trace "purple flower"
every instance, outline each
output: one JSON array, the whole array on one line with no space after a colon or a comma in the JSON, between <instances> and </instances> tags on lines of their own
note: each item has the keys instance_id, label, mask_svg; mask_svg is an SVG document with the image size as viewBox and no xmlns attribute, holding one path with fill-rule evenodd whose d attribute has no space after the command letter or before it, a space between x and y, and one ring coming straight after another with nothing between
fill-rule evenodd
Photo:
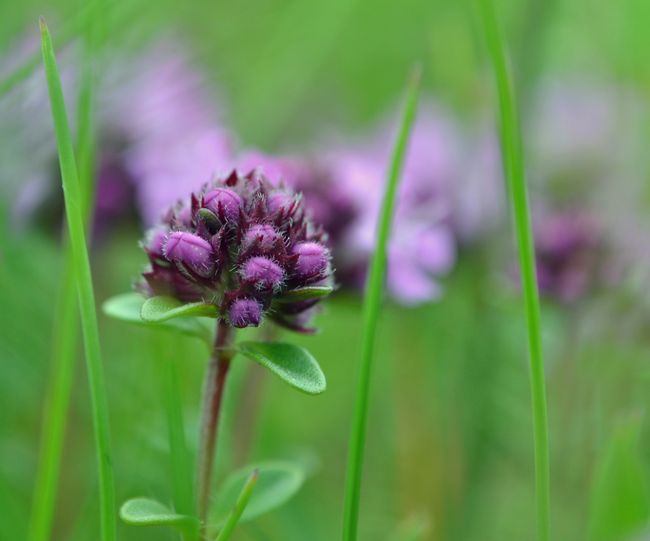
<instances>
[{"instance_id":1,"label":"purple flower","mask_svg":"<svg viewBox=\"0 0 650 541\"><path fill-rule=\"evenodd\" d=\"M461 141L454 123L446 114L435 108L425 108L418 118L411 138L396 207L388 254L388 286L393 298L406 304L417 304L437 297L441 293L436 278L448 272L455 262L456 245L453 215L453 190L464 174ZM318 158L304 159L293 156L273 157L254 152L245 153L237 162L243 171L255 163L277 185L284 183L302 192L305 207L312 217L325 227L339 281L345 286L362 288L368 263L374 249L376 228L385 186L387 166L393 142L391 126L383 125L380 131L360 141L340 141L329 149L319 150ZM310 252L306 246L298 259L302 273L328 268L330 262L320 254ZM292 200L278 192L278 201L273 201L274 208L290 207Z\"/></svg>"},{"instance_id":2,"label":"purple flower","mask_svg":"<svg viewBox=\"0 0 650 541\"><path fill-rule=\"evenodd\" d=\"M537 274L540 291L545 295L565 303L576 302L603 280L603 267L604 243L601 231L595 219L584 211L564 210L563 211L545 212L535 223L535 241Z\"/></svg>"},{"instance_id":3,"label":"purple flower","mask_svg":"<svg viewBox=\"0 0 650 541\"><path fill-rule=\"evenodd\" d=\"M146 283L141 286L150 295L171 295L184 302L204 301L215 304L224 318L236 327L258 326L264 313L277 323L289 328L306 332L309 315L318 300L279 302L285 292L332 281L332 272L329 266L329 251L323 243L327 239L321 229L315 226L305 212L300 198L287 191L273 187L265 177L254 172L243 176L234 171L227 177L213 182L191 196L189 205L179 205L169 210L162 223L149 234L143 246L149 257L150 266L143 274ZM279 192L291 196L292 204L278 212L271 203ZM161 258L160 241L163 231L165 236Z\"/></svg>"}]
</instances>

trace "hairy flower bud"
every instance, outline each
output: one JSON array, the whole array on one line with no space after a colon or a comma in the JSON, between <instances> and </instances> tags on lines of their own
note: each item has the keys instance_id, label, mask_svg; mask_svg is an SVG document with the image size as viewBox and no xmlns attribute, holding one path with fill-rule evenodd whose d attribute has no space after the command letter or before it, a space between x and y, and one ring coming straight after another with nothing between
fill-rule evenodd
<instances>
[{"instance_id":1,"label":"hairy flower bud","mask_svg":"<svg viewBox=\"0 0 650 541\"><path fill-rule=\"evenodd\" d=\"M214 256L212 248L209 242L198 236L187 232L175 232L170 234L165 243L163 248L165 257L171 262L176 262L193 271L200 276L205 277L209 276L214 270Z\"/></svg>"},{"instance_id":2,"label":"hairy flower bud","mask_svg":"<svg viewBox=\"0 0 650 541\"><path fill-rule=\"evenodd\" d=\"M228 188L217 188L205 194L203 198L203 205L219 217L228 221L236 221L239 216L240 209L242 206L242 198L234 191Z\"/></svg>"},{"instance_id":3,"label":"hairy flower bud","mask_svg":"<svg viewBox=\"0 0 650 541\"><path fill-rule=\"evenodd\" d=\"M269 212L275 214L283 213L284 214L288 214L295 203L295 195L286 191L279 191L272 192L267 199L267 204Z\"/></svg>"},{"instance_id":4,"label":"hairy flower bud","mask_svg":"<svg viewBox=\"0 0 650 541\"><path fill-rule=\"evenodd\" d=\"M235 300L230 307L228 313L228 317L231 325L235 327L242 328L249 326L258 326L262 317L262 307L260 303L254 299L244 298Z\"/></svg>"},{"instance_id":5,"label":"hairy flower bud","mask_svg":"<svg viewBox=\"0 0 650 541\"><path fill-rule=\"evenodd\" d=\"M152 228L147 234L144 244L145 249L152 258L159 260L165 260L164 251L164 245L166 241L167 231L163 228Z\"/></svg>"},{"instance_id":6,"label":"hairy flower bud","mask_svg":"<svg viewBox=\"0 0 650 541\"><path fill-rule=\"evenodd\" d=\"M315 283L331 283L329 253L324 244L326 237L322 230L314 225L304 211L301 197L288 190L274 188L264 176L254 171L244 177L235 172L188 198L188 204L175 206L142 244L149 257L150 265L143 274L146 283L139 288L150 295L171 295L184 302L206 302L214 304L224 320L234 327L258 326L266 313L277 324L302 332L311 332L307 324L319 299L293 302L274 302L277 298Z\"/></svg>"},{"instance_id":7,"label":"hairy flower bud","mask_svg":"<svg viewBox=\"0 0 650 541\"><path fill-rule=\"evenodd\" d=\"M268 290L274 290L278 289L284 277L284 271L279 265L267 258L262 256L258 256L250 259L245 262L242 268L241 273L242 279L246 282L253 285L255 288L263 291Z\"/></svg>"},{"instance_id":8,"label":"hairy flower bud","mask_svg":"<svg viewBox=\"0 0 650 541\"><path fill-rule=\"evenodd\" d=\"M255 248L263 252L267 252L273 249L282 239L281 235L271 225L265 224L253 224L246 232L243 242L243 248Z\"/></svg>"},{"instance_id":9,"label":"hairy flower bud","mask_svg":"<svg viewBox=\"0 0 650 541\"><path fill-rule=\"evenodd\" d=\"M294 272L296 276L304 278L311 278L325 273L328 267L329 259L329 253L326 247L316 242L303 242L295 245L291 252L297 256Z\"/></svg>"}]
</instances>

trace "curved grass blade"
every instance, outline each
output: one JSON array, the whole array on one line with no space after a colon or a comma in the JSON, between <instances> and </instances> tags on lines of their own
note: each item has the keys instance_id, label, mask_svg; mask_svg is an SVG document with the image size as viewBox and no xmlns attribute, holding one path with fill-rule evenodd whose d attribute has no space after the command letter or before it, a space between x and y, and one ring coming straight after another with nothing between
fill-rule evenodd
<instances>
[{"instance_id":1,"label":"curved grass blade","mask_svg":"<svg viewBox=\"0 0 650 541\"><path fill-rule=\"evenodd\" d=\"M238 498L234 507L228 517L223 527L214 541L226 541L230 538L236 527L250 499L258 478L259 472L256 468L249 476Z\"/></svg>"},{"instance_id":2,"label":"curved grass blade","mask_svg":"<svg viewBox=\"0 0 650 541\"><path fill-rule=\"evenodd\" d=\"M356 541L359 509L360 493L367 420L370 379L377 327L386 267L386 254L398 184L410 132L415 117L420 77L420 70L415 68L410 81L399 134L394 147L389 173L377 229L375 248L370 266L370 272L364 299L363 324L363 338L360 371L356 392L355 407L347 467L344 509L343 541Z\"/></svg>"},{"instance_id":3,"label":"curved grass blade","mask_svg":"<svg viewBox=\"0 0 650 541\"><path fill-rule=\"evenodd\" d=\"M63 273L55 310L51 371L45 402L40 452L34 491L33 503L28 530L28 540L33 541L45 541L49 539L55 505L55 498L60 472L60 463L72 382L77 351L78 323L73 253L67 241L65 245ZM92 213L94 157L93 100L94 79L93 74L93 65L96 48L96 32L100 2L96 0L90 13L94 17L88 26L85 43L83 71L78 100L78 117L77 151L80 173L80 192L83 203L82 211L86 230Z\"/></svg>"},{"instance_id":4,"label":"curved grass blade","mask_svg":"<svg viewBox=\"0 0 650 541\"><path fill-rule=\"evenodd\" d=\"M104 541L115 541L115 504L113 475L111 461L110 436L107 401L105 389L95 302L90 265L86 242L83 211L84 199L79 182L73 147L58 70L50 33L43 19L39 22L42 41L42 53L49 93L58 151L63 186L66 215L76 282L84 341L97 453L100 499L100 538Z\"/></svg>"},{"instance_id":5,"label":"curved grass blade","mask_svg":"<svg viewBox=\"0 0 650 541\"><path fill-rule=\"evenodd\" d=\"M508 68L502 36L491 0L478 0L479 8L498 91L500 114L500 133L504 167L514 222L521 274L527 326L530 373L531 396L534 430L537 513L537 537L539 541L548 541L550 533L550 478L548 426L544 366L541 339L540 309L535 264L535 258L524 166L521 137L511 75Z\"/></svg>"}]
</instances>

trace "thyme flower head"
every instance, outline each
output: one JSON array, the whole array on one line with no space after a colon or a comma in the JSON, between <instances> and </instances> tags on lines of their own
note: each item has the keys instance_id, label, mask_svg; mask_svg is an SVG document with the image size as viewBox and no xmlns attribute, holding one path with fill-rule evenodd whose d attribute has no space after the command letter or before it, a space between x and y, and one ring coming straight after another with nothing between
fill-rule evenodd
<instances>
[{"instance_id":1,"label":"thyme flower head","mask_svg":"<svg viewBox=\"0 0 650 541\"><path fill-rule=\"evenodd\" d=\"M141 287L148 295L170 295L184 302L208 302L216 306L222 318L235 327L258 326L265 315L284 327L303 332L313 331L307 326L314 307L320 299L304 293L307 288L332 285L332 270L324 230L314 224L304 209L301 196L282 186L274 186L262 175L255 171L243 176L234 170L230 175L206 185L200 192L192 194L188 204L180 203L168 211L159 224L150 230L142 244L150 263L143 276Z\"/></svg>"}]
</instances>

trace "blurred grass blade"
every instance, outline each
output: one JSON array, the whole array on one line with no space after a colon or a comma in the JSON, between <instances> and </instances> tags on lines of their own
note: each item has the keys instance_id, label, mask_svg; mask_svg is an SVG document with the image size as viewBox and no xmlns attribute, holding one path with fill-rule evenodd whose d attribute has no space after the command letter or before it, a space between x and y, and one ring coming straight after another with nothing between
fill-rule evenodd
<instances>
[{"instance_id":1,"label":"blurred grass blade","mask_svg":"<svg viewBox=\"0 0 650 541\"><path fill-rule=\"evenodd\" d=\"M114 485L111 461L110 436L106 392L104 386L97 317L90 266L85 237L83 212L84 198L80 188L71 135L69 129L62 89L51 38L46 23L41 18L40 23L43 60L47 80L60 164L69 236L71 245L84 341L97 453L100 496L101 536L102 541L113 541L115 537L115 518Z\"/></svg>"},{"instance_id":2,"label":"blurred grass blade","mask_svg":"<svg viewBox=\"0 0 650 541\"><path fill-rule=\"evenodd\" d=\"M382 206L378 221L375 248L370 266L364 301L362 350L360 370L356 393L354 417L350 441L346 478L344 509L343 541L352 541L356 539L358 519L363 459L367 422L369 389L376 334L385 274L387 246L395 203L397 187L412 125L415 117L420 78L420 71L418 67L413 72L409 85L400 130L395 144Z\"/></svg>"},{"instance_id":3,"label":"blurred grass blade","mask_svg":"<svg viewBox=\"0 0 650 541\"><path fill-rule=\"evenodd\" d=\"M156 334L158 351L156 358L165 361L166 369L162 369L163 385L163 394L167 419L175 508L180 514L195 515L193 497L193 472L190 455L187 445L183 417L182 400L176 361L168 352L173 351L170 343L170 337L161 332Z\"/></svg>"},{"instance_id":4,"label":"blurred grass blade","mask_svg":"<svg viewBox=\"0 0 650 541\"><path fill-rule=\"evenodd\" d=\"M40 452L34 492L33 506L28 529L30 541L45 541L49 539L55 505L55 498L60 472L60 463L77 351L78 325L74 261L70 243L65 241L63 274L56 304L53 331L53 345L49 384L46 394ZM96 7L91 12L94 16L88 27L84 50L84 62L78 101L78 119L77 150L81 199L84 224L87 229L92 214L94 157L93 102L93 65L95 53L95 36L98 14L99 0L90 4Z\"/></svg>"},{"instance_id":5,"label":"blurred grass blade","mask_svg":"<svg viewBox=\"0 0 650 541\"><path fill-rule=\"evenodd\" d=\"M51 366L43 411L41 445L33 496L33 505L30 518L28 540L33 541L44 541L49 539L54 511L68 408L77 350L78 325L75 275L71 252L67 246L57 301L55 305Z\"/></svg>"},{"instance_id":6,"label":"blurred grass blade","mask_svg":"<svg viewBox=\"0 0 650 541\"><path fill-rule=\"evenodd\" d=\"M650 504L646 471L639 446L639 438L641 430L641 420L637 419L624 426L618 427L609 441L604 454L597 462L593 487L591 493L591 503L588 540L593 541L614 541L622 539L630 539L648 524Z\"/></svg>"},{"instance_id":7,"label":"blurred grass blade","mask_svg":"<svg viewBox=\"0 0 650 541\"><path fill-rule=\"evenodd\" d=\"M256 468L249 476L238 498L234 507L228 517L223 527L214 541L226 541L230 538L236 527L250 499L258 478L259 473Z\"/></svg>"},{"instance_id":8,"label":"blurred grass blade","mask_svg":"<svg viewBox=\"0 0 650 541\"><path fill-rule=\"evenodd\" d=\"M138 6L139 2L110 2L106 0L92 0L81 7L74 16L63 18L66 22L57 36L53 38L54 47L58 48L71 42L85 29L110 24L111 28L122 28L125 21L130 19ZM4 96L29 77L39 66L41 62L41 53L37 51L3 78L0 82L0 97ZM95 12L102 11L102 17L98 22ZM106 9L110 6L111 10Z\"/></svg>"},{"instance_id":9,"label":"blurred grass blade","mask_svg":"<svg viewBox=\"0 0 650 541\"><path fill-rule=\"evenodd\" d=\"M548 427L544 367L541 339L540 309L535 264L534 248L523 159L522 144L512 81L506 59L503 41L491 0L478 0L479 7L498 92L500 112L500 132L504 167L514 220L527 324L532 409L534 426L538 541L548 541L550 532L550 477Z\"/></svg>"}]
</instances>

